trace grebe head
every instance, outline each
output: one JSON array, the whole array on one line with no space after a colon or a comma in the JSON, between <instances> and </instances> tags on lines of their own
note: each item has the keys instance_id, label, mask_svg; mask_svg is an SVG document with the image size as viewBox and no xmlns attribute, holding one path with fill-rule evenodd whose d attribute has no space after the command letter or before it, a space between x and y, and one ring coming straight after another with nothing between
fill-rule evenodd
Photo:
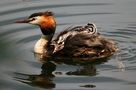
<instances>
[{"instance_id":1,"label":"grebe head","mask_svg":"<svg viewBox=\"0 0 136 90\"><path fill-rule=\"evenodd\" d=\"M49 11L45 11L47 12L41 12L35 13L29 16L27 19L21 20L16 21L16 23L27 23L40 26L41 29L43 34L45 35L49 35L54 33L56 28L56 24L55 20L53 16L53 13Z\"/></svg>"},{"instance_id":2,"label":"grebe head","mask_svg":"<svg viewBox=\"0 0 136 90\"><path fill-rule=\"evenodd\" d=\"M21 20L16 21L16 23L27 23L35 25L38 25L40 27L42 34L41 38L38 40L34 47L34 52L36 53L43 54L47 55L51 53L50 52L48 49L50 46L51 41L53 36L55 32L56 27L56 23L54 17L53 18L53 13L49 11L45 11L47 12L41 12L35 13L29 16L27 19Z\"/></svg>"},{"instance_id":3,"label":"grebe head","mask_svg":"<svg viewBox=\"0 0 136 90\"><path fill-rule=\"evenodd\" d=\"M93 35L93 34L97 34L97 28L95 24L93 23L88 23L85 27L89 32L89 33Z\"/></svg>"}]
</instances>

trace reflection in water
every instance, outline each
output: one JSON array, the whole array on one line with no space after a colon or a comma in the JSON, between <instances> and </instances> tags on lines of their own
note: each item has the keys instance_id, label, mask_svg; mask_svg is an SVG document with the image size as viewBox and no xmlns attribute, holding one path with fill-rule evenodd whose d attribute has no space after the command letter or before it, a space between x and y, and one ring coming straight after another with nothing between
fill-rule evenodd
<instances>
[{"instance_id":1,"label":"reflection in water","mask_svg":"<svg viewBox=\"0 0 136 90\"><path fill-rule=\"evenodd\" d=\"M50 88L55 88L55 82L54 84L53 79L55 76L51 73L56 69L56 65L50 62L46 62L48 63L44 63L41 68L42 70L40 75L34 75L19 73L15 73L16 76L14 77L16 80L29 85L33 86L37 86L43 88L49 89Z\"/></svg>"},{"instance_id":2,"label":"reflection in water","mask_svg":"<svg viewBox=\"0 0 136 90\"><path fill-rule=\"evenodd\" d=\"M67 90L71 89L72 90L77 89L81 90L85 88L93 87L97 86L92 90L136 90L136 58L136 13L136 0L79 0L62 0L1 0L0 3L0 52L0 90L38 90L40 89L33 86L56 90L62 90L67 89ZM80 59L71 60L65 59L60 60L52 59L46 59L42 60L42 55L40 60L44 64L41 70L39 70L41 64L36 63L31 52L34 43L40 36L40 32L37 27L33 27L29 25L22 25L20 26L13 23L15 20L21 19L30 14L36 12L45 11L50 10L55 12L55 16L58 23L56 33L58 33L66 27L73 25L80 25L84 24L88 22L92 22L96 23L99 27L98 28L101 33L106 36L115 40L117 43L120 50L119 54L117 58L113 56L107 64L97 65L105 60L89 61L85 61L88 63L84 63L84 60L77 61ZM17 72L13 76L12 72ZM32 72L38 72L41 71L39 74ZM11 77L15 77L16 81ZM52 62L54 64L48 64ZM56 65L56 71L54 66ZM119 70L123 71L125 72L120 72ZM27 71L29 73L23 73ZM99 72L97 72L99 68ZM25 84L21 84L21 82Z\"/></svg>"},{"instance_id":3,"label":"reflection in water","mask_svg":"<svg viewBox=\"0 0 136 90\"><path fill-rule=\"evenodd\" d=\"M70 71L65 74L69 75L82 75L91 76L95 76L96 74L96 69L95 65L91 64L87 64L89 65L82 65L84 66L80 69L77 69L77 71Z\"/></svg>"},{"instance_id":4,"label":"reflection in water","mask_svg":"<svg viewBox=\"0 0 136 90\"><path fill-rule=\"evenodd\" d=\"M37 86L39 87L48 89L55 88L56 84L55 85L54 78L58 75L62 75L63 72L54 71L56 70L56 65L58 64L62 64L62 63L64 64L77 66L81 66L81 68L79 68L74 71L68 71L64 74L68 75L87 76L95 76L97 71L96 67L94 66L97 64L101 64L103 62L107 61L106 57L105 59L97 60L93 61L88 59L85 60L88 60L84 62L84 59L82 62L82 59L78 59L78 63L76 59L67 59L67 60L63 58L63 59L58 58L54 59L50 57L48 58L44 58L40 55L34 54L35 57L43 63L41 67L42 71L41 69L41 74L39 75L35 75L19 73L16 72L14 77L16 80L29 85L33 86ZM96 86L91 84L92 85L86 84L88 85L81 85L80 87L90 88L94 88Z\"/></svg>"}]
</instances>

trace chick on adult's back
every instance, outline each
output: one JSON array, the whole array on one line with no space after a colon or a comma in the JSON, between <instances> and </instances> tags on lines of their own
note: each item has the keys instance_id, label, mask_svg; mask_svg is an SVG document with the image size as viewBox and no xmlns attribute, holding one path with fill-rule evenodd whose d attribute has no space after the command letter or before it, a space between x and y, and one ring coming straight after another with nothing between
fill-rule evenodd
<instances>
[{"instance_id":1,"label":"chick on adult's back","mask_svg":"<svg viewBox=\"0 0 136 90\"><path fill-rule=\"evenodd\" d=\"M47 11L45 12L41 12L32 14L30 17L24 20L15 21L18 23L28 23L32 24L37 25L40 27L42 33L41 37L35 45L34 50L35 53L41 54L45 56L50 56L69 57L90 57L88 58L97 57L107 57L113 54L117 49L114 42L111 40L104 37L98 33L97 34L97 30L95 24L89 23L87 25L72 27L70 27L65 30L61 32L55 40L52 40L54 34L56 29L56 22L53 16L52 12Z\"/></svg>"},{"instance_id":2,"label":"chick on adult's back","mask_svg":"<svg viewBox=\"0 0 136 90\"><path fill-rule=\"evenodd\" d=\"M55 44L54 44L57 49L54 49L55 52L54 55L58 55L59 54L60 56L77 57L89 57L91 58L96 57L100 58L98 57L106 57L111 55L115 53L113 52L116 52L117 48L115 47L115 43L110 39L105 38L104 36L100 35L100 33L97 33L97 29L95 24L91 23L86 24L88 25L82 26L78 26L73 28L69 28L62 32L56 39L55 41L54 39Z\"/></svg>"}]
</instances>

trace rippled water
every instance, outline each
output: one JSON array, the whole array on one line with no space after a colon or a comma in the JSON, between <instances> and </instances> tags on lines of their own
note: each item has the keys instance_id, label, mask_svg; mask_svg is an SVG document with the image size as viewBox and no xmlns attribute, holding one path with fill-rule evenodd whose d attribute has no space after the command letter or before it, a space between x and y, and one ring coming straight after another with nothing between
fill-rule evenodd
<instances>
[{"instance_id":1,"label":"rippled water","mask_svg":"<svg viewBox=\"0 0 136 90\"><path fill-rule=\"evenodd\" d=\"M0 66L0 90L39 90L52 89L56 90L65 89L70 90L76 89L81 90L85 89L100 90L136 90L136 77L135 79L136 71L136 38L136 5L135 7L136 1L134 0L1 0L0 5ZM69 26L74 25L81 25L85 24L89 22L94 22L98 27L98 31L104 35L115 40L119 48L119 52L115 55L109 58L108 61L95 62L91 63L76 63L66 62L68 63L61 62L55 63L57 62L47 62L43 64L38 62L32 53L34 44L40 37L41 33L37 26L35 26L24 24L15 24L14 21L19 19L24 18L35 12L46 11L49 10L55 12L55 17L57 21L57 28L56 33L57 33Z\"/></svg>"}]
</instances>

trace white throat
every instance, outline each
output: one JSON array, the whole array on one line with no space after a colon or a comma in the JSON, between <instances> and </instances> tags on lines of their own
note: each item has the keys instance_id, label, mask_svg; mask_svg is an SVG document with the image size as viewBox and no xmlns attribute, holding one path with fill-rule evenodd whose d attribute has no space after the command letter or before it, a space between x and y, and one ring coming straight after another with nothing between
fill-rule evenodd
<instances>
[{"instance_id":1,"label":"white throat","mask_svg":"<svg viewBox=\"0 0 136 90\"><path fill-rule=\"evenodd\" d=\"M46 54L47 53L47 49L46 51L47 47L46 49L47 45L51 40L52 36L53 35L42 35L41 37L36 43L34 47L34 52L40 54Z\"/></svg>"}]
</instances>

